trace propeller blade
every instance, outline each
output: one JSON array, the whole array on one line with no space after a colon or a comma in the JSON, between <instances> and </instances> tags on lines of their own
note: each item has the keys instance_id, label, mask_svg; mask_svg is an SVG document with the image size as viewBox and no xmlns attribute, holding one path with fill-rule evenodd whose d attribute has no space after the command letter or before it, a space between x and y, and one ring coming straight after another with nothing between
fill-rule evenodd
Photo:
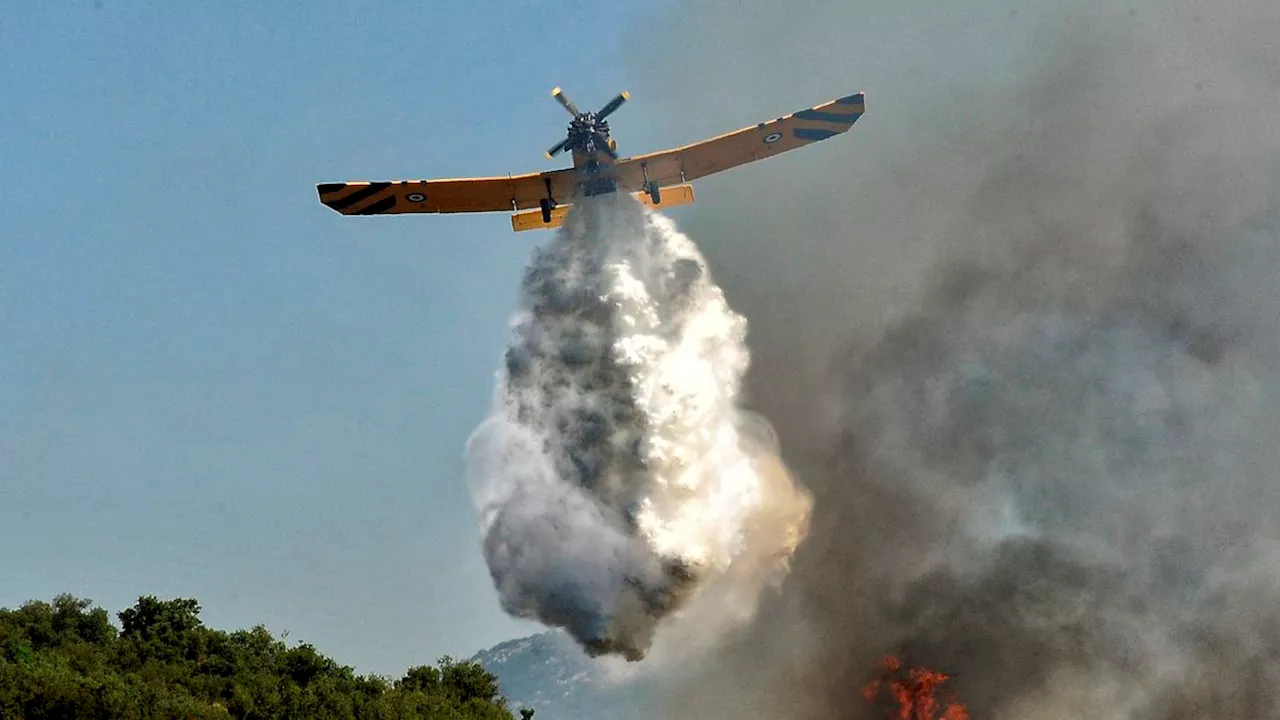
<instances>
[{"instance_id":1,"label":"propeller blade","mask_svg":"<svg viewBox=\"0 0 1280 720\"><path fill-rule=\"evenodd\" d=\"M565 107L566 110L576 117L581 114L578 109L563 93L560 87L557 86L552 92L553 97L560 102L561 105Z\"/></svg>"},{"instance_id":2,"label":"propeller blade","mask_svg":"<svg viewBox=\"0 0 1280 720\"><path fill-rule=\"evenodd\" d=\"M547 159L550 159L564 150L565 150L569 143L569 139L566 138L546 152Z\"/></svg>"},{"instance_id":3,"label":"propeller blade","mask_svg":"<svg viewBox=\"0 0 1280 720\"><path fill-rule=\"evenodd\" d=\"M594 135L597 148L601 151L607 154L612 158L617 159L618 157L617 153L610 146L608 138L601 133L597 132Z\"/></svg>"},{"instance_id":4,"label":"propeller blade","mask_svg":"<svg viewBox=\"0 0 1280 720\"><path fill-rule=\"evenodd\" d=\"M603 119L616 110L630 97L628 91L623 91L600 110L596 115L597 119Z\"/></svg>"}]
</instances>

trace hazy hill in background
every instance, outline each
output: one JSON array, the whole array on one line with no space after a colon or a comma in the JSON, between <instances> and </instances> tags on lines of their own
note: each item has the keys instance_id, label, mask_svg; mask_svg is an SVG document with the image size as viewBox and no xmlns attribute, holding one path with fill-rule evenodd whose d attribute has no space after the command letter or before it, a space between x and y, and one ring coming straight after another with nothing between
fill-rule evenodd
<instances>
[{"instance_id":1,"label":"hazy hill in background","mask_svg":"<svg viewBox=\"0 0 1280 720\"><path fill-rule=\"evenodd\" d=\"M536 720L588 720L606 715L613 720L640 720L654 716L653 705L645 682L621 682L610 678L604 666L591 659L564 632L552 631L501 643L474 655L469 661L479 664L497 677L505 695L513 708L528 707L536 710Z\"/></svg>"}]
</instances>

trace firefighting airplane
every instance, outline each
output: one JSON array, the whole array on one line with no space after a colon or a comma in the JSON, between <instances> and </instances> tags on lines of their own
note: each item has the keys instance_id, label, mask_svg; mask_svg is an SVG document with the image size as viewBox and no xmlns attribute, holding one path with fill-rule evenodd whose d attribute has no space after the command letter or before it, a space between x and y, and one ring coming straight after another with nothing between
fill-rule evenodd
<instances>
[{"instance_id":1,"label":"firefighting airplane","mask_svg":"<svg viewBox=\"0 0 1280 720\"><path fill-rule=\"evenodd\" d=\"M630 97L625 90L596 112L582 112L556 87L551 94L573 116L566 137L545 153L548 160L566 149L572 152L573 167L538 173L492 177L374 182L323 183L317 186L320 202L343 215L368 215L512 211L513 231L560 227L574 199L625 190L650 207L685 205L695 200L690 181L771 156L846 132L865 111L865 95L861 92L704 141L674 149L627 158L619 158L606 119Z\"/></svg>"}]
</instances>

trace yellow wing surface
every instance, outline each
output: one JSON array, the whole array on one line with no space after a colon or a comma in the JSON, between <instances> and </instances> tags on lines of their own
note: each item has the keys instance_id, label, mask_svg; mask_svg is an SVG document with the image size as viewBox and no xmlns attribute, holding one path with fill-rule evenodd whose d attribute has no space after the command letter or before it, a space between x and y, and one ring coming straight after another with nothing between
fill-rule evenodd
<instances>
[{"instance_id":1,"label":"yellow wing surface","mask_svg":"<svg viewBox=\"0 0 1280 720\"><path fill-rule=\"evenodd\" d=\"M498 177L370 182L323 183L317 186L321 203L345 215L371 215L412 213L513 212L513 230L559 226L571 202L579 195L577 168L566 168L547 172ZM848 131L865 111L865 93L859 93L687 146L619 160L607 171L616 178L618 191L632 192L647 202L651 186L668 190L660 203L662 207L693 202L693 193L687 182L829 138ZM551 198L556 201L549 220L543 219L540 201ZM536 213L518 212L538 208Z\"/></svg>"},{"instance_id":2,"label":"yellow wing surface","mask_svg":"<svg viewBox=\"0 0 1280 720\"><path fill-rule=\"evenodd\" d=\"M620 190L643 190L646 178L660 187L680 184L791 150L841 134L849 130L865 111L865 94L860 92L773 120L683 147L620 160L615 165Z\"/></svg>"},{"instance_id":3,"label":"yellow wing surface","mask_svg":"<svg viewBox=\"0 0 1280 720\"><path fill-rule=\"evenodd\" d=\"M373 182L324 183L317 186L321 203L345 215L367 215L417 213L445 213L509 211L539 207L539 199L549 197L570 197L575 187L572 168L547 172L501 177Z\"/></svg>"}]
</instances>

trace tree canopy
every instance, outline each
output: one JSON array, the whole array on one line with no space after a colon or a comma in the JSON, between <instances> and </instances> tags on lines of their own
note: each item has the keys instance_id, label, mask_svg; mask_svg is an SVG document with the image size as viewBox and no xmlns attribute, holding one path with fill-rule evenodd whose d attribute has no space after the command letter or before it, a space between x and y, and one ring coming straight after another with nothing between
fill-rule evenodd
<instances>
[{"instance_id":1,"label":"tree canopy","mask_svg":"<svg viewBox=\"0 0 1280 720\"><path fill-rule=\"evenodd\" d=\"M479 664L443 657L434 666L411 666L398 681L375 675L361 676L305 643L290 647L262 626L230 632L204 627L196 599L161 600L145 595L135 605L118 613L119 628L112 624L107 612L86 600L63 594L49 602L31 601L14 610L0 608L0 720L23 718L234 718L245 720L276 718L514 720L496 677Z\"/></svg>"}]
</instances>

